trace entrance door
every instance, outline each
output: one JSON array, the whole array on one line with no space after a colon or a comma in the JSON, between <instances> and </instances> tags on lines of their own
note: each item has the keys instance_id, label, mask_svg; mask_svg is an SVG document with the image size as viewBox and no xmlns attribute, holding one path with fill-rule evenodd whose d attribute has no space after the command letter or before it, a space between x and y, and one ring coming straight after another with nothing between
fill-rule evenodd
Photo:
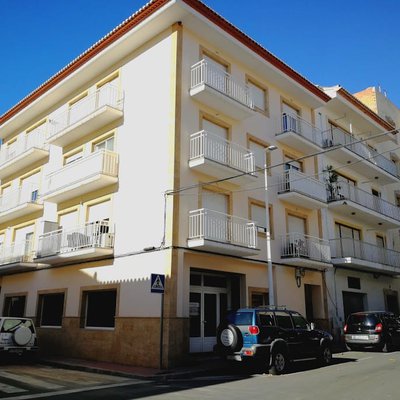
<instances>
[{"instance_id":1,"label":"entrance door","mask_svg":"<svg viewBox=\"0 0 400 400\"><path fill-rule=\"evenodd\" d=\"M212 352L215 344L216 344L216 331L222 316L226 310L227 294L221 292L214 293L206 291L190 292L190 352Z\"/></svg>"},{"instance_id":2,"label":"entrance door","mask_svg":"<svg viewBox=\"0 0 400 400\"><path fill-rule=\"evenodd\" d=\"M365 294L361 293L347 292L343 291L343 298L344 314L345 320L346 320L349 314L356 312L360 312L365 310L364 303Z\"/></svg>"}]
</instances>

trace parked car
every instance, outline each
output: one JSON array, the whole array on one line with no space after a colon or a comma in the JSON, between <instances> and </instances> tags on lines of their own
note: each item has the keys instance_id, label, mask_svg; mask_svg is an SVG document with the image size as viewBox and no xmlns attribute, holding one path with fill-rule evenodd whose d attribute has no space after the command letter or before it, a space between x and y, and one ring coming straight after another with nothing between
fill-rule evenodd
<instances>
[{"instance_id":1,"label":"parked car","mask_svg":"<svg viewBox=\"0 0 400 400\"><path fill-rule=\"evenodd\" d=\"M369 312L359 312L350 314L344 327L344 335L346 347L350 350L358 350L363 348L370 347L383 351L390 351L396 347L400 347L400 318L393 313L384 311L371 311Z\"/></svg>"},{"instance_id":2,"label":"parked car","mask_svg":"<svg viewBox=\"0 0 400 400\"><path fill-rule=\"evenodd\" d=\"M255 361L260 363L274 375L286 373L290 361L309 358L318 358L322 364L330 364L332 357L332 346L333 338L329 333L316 329L313 324L309 324L305 318L297 311L288 310L284 307L275 307L263 306L255 308L244 308L228 313L226 320L219 325L217 332L217 344L214 350L228 360L245 361Z\"/></svg>"},{"instance_id":3,"label":"parked car","mask_svg":"<svg viewBox=\"0 0 400 400\"><path fill-rule=\"evenodd\" d=\"M0 352L12 353L20 355L27 354L34 354L38 351L36 331L32 320L28 318L6 317L0 317Z\"/></svg>"}]
</instances>

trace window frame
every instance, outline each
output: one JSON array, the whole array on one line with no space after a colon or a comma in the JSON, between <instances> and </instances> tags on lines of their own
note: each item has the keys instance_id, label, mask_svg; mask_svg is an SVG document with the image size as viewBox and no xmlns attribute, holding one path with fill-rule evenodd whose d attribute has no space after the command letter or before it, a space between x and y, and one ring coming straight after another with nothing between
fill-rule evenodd
<instances>
[{"instance_id":1,"label":"window frame","mask_svg":"<svg viewBox=\"0 0 400 400\"><path fill-rule=\"evenodd\" d=\"M38 292L38 297L37 312L36 314L38 326L39 326L43 328L62 328L63 324L63 319L65 315L66 293L65 289L61 291L56 291L46 292L48 291L42 292ZM56 296L59 295L63 295L62 304L61 321L60 325L43 324L42 322L43 316L43 312L44 298L47 297Z\"/></svg>"},{"instance_id":2,"label":"window frame","mask_svg":"<svg viewBox=\"0 0 400 400\"><path fill-rule=\"evenodd\" d=\"M269 109L269 91L267 86L263 84L259 81L248 75L246 75L246 83L249 87L249 83L250 84L263 91L264 93L264 103L265 109L262 109L258 107L254 104L255 108L256 111L268 117L270 116Z\"/></svg>"}]
</instances>

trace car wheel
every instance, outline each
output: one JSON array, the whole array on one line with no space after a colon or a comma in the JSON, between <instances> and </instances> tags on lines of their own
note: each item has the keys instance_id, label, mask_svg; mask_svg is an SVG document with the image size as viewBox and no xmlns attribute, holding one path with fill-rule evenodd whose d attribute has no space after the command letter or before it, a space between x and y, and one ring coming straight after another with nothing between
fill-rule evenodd
<instances>
[{"instance_id":1,"label":"car wheel","mask_svg":"<svg viewBox=\"0 0 400 400\"><path fill-rule=\"evenodd\" d=\"M280 375L286 372L288 367L288 363L289 361L286 352L285 352L281 350L277 350L272 353L272 359L271 363L270 372L273 375Z\"/></svg>"},{"instance_id":2,"label":"car wheel","mask_svg":"<svg viewBox=\"0 0 400 400\"><path fill-rule=\"evenodd\" d=\"M233 352L237 351L241 349L243 345L243 340L241 332L236 326L232 324L227 325L223 326L218 330L217 337L217 342L220 347L226 351Z\"/></svg>"},{"instance_id":3,"label":"car wheel","mask_svg":"<svg viewBox=\"0 0 400 400\"><path fill-rule=\"evenodd\" d=\"M323 365L329 365L332 361L332 351L330 347L326 345L321 348L320 361L322 364Z\"/></svg>"}]
</instances>

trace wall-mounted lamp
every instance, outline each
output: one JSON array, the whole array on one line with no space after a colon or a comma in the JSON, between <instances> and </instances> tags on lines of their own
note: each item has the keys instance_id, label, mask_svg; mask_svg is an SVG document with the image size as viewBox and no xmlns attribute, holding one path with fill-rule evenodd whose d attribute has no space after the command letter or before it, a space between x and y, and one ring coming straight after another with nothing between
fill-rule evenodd
<instances>
[{"instance_id":1,"label":"wall-mounted lamp","mask_svg":"<svg viewBox=\"0 0 400 400\"><path fill-rule=\"evenodd\" d=\"M300 267L296 267L295 272L295 274L296 284L299 289L301 286L301 281L302 279L305 275L305 269Z\"/></svg>"}]
</instances>

